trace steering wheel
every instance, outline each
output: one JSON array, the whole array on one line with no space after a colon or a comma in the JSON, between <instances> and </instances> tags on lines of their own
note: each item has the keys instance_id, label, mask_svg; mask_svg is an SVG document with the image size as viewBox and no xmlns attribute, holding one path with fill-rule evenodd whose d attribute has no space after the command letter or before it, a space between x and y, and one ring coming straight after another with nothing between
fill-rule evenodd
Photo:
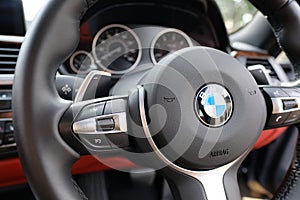
<instances>
[{"instance_id":1,"label":"steering wheel","mask_svg":"<svg viewBox=\"0 0 300 200\"><path fill-rule=\"evenodd\" d=\"M123 77L111 92L112 96L98 99L69 101L61 99L57 93L54 82L57 69L75 48L79 38L80 19L97 0L51 0L42 11L28 33L21 49L16 70L13 91L13 115L19 154L30 186L38 199L88 199L72 178L71 169L73 164L82 154L107 155L119 154L141 164L158 170L168 181L175 199L241 199L237 179L237 170L243 160L247 156L262 130L269 127L295 124L297 120L290 120L280 123L278 116L288 116L299 108L286 106L292 102L300 102L296 87L259 87L246 68L230 56L220 51L204 47L192 47L181 50L168 56L151 69ZM294 65L297 73L300 62L299 39L300 29L300 9L297 2L285 0L251 0L253 4L268 17L283 48ZM296 199L300 196L299 167L299 149L298 147L296 163L275 198L286 199ZM79 91L82 97L89 86L91 81L105 75L95 73L88 76ZM101 146L106 142L111 148Z\"/></svg>"}]
</instances>

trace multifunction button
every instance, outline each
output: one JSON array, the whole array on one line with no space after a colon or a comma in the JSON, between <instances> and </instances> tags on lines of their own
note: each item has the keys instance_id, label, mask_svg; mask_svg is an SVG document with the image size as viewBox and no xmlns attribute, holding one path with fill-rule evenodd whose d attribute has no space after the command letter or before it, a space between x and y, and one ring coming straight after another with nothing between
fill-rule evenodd
<instances>
[{"instance_id":1,"label":"multifunction button","mask_svg":"<svg viewBox=\"0 0 300 200\"><path fill-rule=\"evenodd\" d=\"M288 110L293 109L298 107L297 101L294 99L290 99L286 100L282 100L283 105L283 109L286 110Z\"/></svg>"},{"instance_id":2,"label":"multifunction button","mask_svg":"<svg viewBox=\"0 0 300 200\"><path fill-rule=\"evenodd\" d=\"M80 140L85 146L93 150L103 150L115 148L123 148L129 146L129 140L127 130L126 107L123 105L126 105L126 100L120 99L116 99L105 102L97 103L90 105L86 106L79 112L78 116L73 123L72 129L74 133Z\"/></svg>"},{"instance_id":3,"label":"multifunction button","mask_svg":"<svg viewBox=\"0 0 300 200\"><path fill-rule=\"evenodd\" d=\"M268 101L270 101L272 104L271 113L270 111L271 114L267 123L266 127L269 128L273 128L292 124L299 123L300 121L300 89L296 88L282 88L266 87L268 88L263 88L263 90Z\"/></svg>"},{"instance_id":4,"label":"multifunction button","mask_svg":"<svg viewBox=\"0 0 300 200\"><path fill-rule=\"evenodd\" d=\"M104 106L105 106L105 102L103 102L101 103L89 105L83 108L81 112L79 114L76 120L76 121L80 121L81 120L95 117L100 116L103 114Z\"/></svg>"},{"instance_id":5,"label":"multifunction button","mask_svg":"<svg viewBox=\"0 0 300 200\"><path fill-rule=\"evenodd\" d=\"M113 118L103 118L105 119L100 119L96 120L96 130L99 131L113 131L115 127L115 122Z\"/></svg>"},{"instance_id":6,"label":"multifunction button","mask_svg":"<svg viewBox=\"0 0 300 200\"><path fill-rule=\"evenodd\" d=\"M289 95L284 91L280 88L264 88L264 91L272 98L278 98L285 97L289 97Z\"/></svg>"}]
</instances>

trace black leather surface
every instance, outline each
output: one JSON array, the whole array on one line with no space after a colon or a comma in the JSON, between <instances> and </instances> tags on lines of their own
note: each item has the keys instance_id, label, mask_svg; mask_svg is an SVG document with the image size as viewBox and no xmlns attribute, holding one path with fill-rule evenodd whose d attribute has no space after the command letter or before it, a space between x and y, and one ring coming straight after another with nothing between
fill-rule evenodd
<instances>
[{"instance_id":1,"label":"black leather surface","mask_svg":"<svg viewBox=\"0 0 300 200\"><path fill-rule=\"evenodd\" d=\"M169 168L167 168L162 170L161 169L161 173L165 175L167 178L168 183L173 195L174 199L177 200L207 200L204 189L202 185L199 181L194 178L189 176L173 170Z\"/></svg>"},{"instance_id":2,"label":"black leather surface","mask_svg":"<svg viewBox=\"0 0 300 200\"><path fill-rule=\"evenodd\" d=\"M251 2L264 14L266 15L273 28L273 30L281 47L285 52L291 61L295 69L296 78L300 78L300 38L299 40L300 32L300 9L299 5L296 1L292 0L248 0ZM298 200L300 197L300 182L299 178L300 172L300 166L299 162L300 158L300 142L298 141L296 152L296 159L293 164L288 174L286 179L283 183L279 191L274 197L274 199L279 199Z\"/></svg>"},{"instance_id":3,"label":"black leather surface","mask_svg":"<svg viewBox=\"0 0 300 200\"><path fill-rule=\"evenodd\" d=\"M176 4L180 3L180 4L188 2L185 0L141 0L138 2L144 2L159 3L163 3ZM203 7L203 10L207 10L207 0L189 0L187 1L191 4L195 2L197 3L201 3ZM99 1L101 0L86 0L87 4L88 4L88 8L90 8L94 5Z\"/></svg>"},{"instance_id":4,"label":"black leather surface","mask_svg":"<svg viewBox=\"0 0 300 200\"><path fill-rule=\"evenodd\" d=\"M298 80L300 77L300 42L299 38L300 32L300 9L299 5L296 1L292 0L262 0L264 1L256 0L248 0L252 3L257 6L257 8L265 14L273 28L273 30L281 47L285 52L292 63L295 69L295 75Z\"/></svg>"},{"instance_id":5,"label":"black leather surface","mask_svg":"<svg viewBox=\"0 0 300 200\"><path fill-rule=\"evenodd\" d=\"M260 149L254 151L248 156L242 166L248 168L247 177L247 182L258 182L269 192L273 194L276 192L282 183L286 175L286 173L289 169L292 162L294 158L294 154L298 138L298 130L295 126L291 126L278 138L270 144Z\"/></svg>"},{"instance_id":6,"label":"black leather surface","mask_svg":"<svg viewBox=\"0 0 300 200\"><path fill-rule=\"evenodd\" d=\"M63 141L58 132L58 123L60 118L70 103L62 100L58 95L55 87L54 78L58 67L64 60L74 49L79 39L79 26L82 13L87 3L83 0L71 0L67 1L55 0L51 0L48 4L42 11L37 20L33 23L21 49L16 69L13 92L13 114L16 137L20 158L30 185L37 199L68 199L72 200L81 199L84 197L73 184L72 177L70 170L74 161L80 156L74 151Z\"/></svg>"},{"instance_id":7,"label":"black leather surface","mask_svg":"<svg viewBox=\"0 0 300 200\"><path fill-rule=\"evenodd\" d=\"M296 149L296 155L291 167L285 180L276 194L273 199L278 200L298 200L300 197L300 140L298 137L298 143Z\"/></svg>"},{"instance_id":8,"label":"black leather surface","mask_svg":"<svg viewBox=\"0 0 300 200\"><path fill-rule=\"evenodd\" d=\"M272 26L275 34L279 43L281 47L285 52L292 63L294 67L296 79L300 79L300 41L299 37L300 33L300 8L298 3L294 0L290 0L288 4L283 7L272 15L268 16L268 19Z\"/></svg>"},{"instance_id":9,"label":"black leather surface","mask_svg":"<svg viewBox=\"0 0 300 200\"><path fill-rule=\"evenodd\" d=\"M89 8L93 6L94 4L98 2L98 0L86 0L87 3Z\"/></svg>"},{"instance_id":10,"label":"black leather surface","mask_svg":"<svg viewBox=\"0 0 300 200\"><path fill-rule=\"evenodd\" d=\"M279 10L290 0L249 0L253 5L265 15L270 15L275 12Z\"/></svg>"}]
</instances>

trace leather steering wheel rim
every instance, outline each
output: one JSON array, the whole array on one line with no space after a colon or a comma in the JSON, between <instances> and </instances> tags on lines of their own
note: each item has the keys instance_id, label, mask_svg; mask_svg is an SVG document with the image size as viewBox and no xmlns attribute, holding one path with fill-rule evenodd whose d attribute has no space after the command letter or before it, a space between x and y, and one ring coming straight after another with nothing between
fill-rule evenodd
<instances>
[{"instance_id":1,"label":"leather steering wheel rim","mask_svg":"<svg viewBox=\"0 0 300 200\"><path fill-rule=\"evenodd\" d=\"M16 69L13 92L13 115L19 154L23 166L29 183L34 193L38 199L87 199L83 193L73 180L70 171L73 163L79 158L79 154L66 144L60 135L57 126L62 115L70 105L70 102L62 100L57 94L54 82L54 77L59 66L71 53L75 49L79 39L79 31L80 21L86 10L98 1L92 0L70 0L66 1L56 0L52 0L48 4L42 11L33 26L28 33L21 49ZM298 64L297 56L293 53L295 49L292 44L288 42L284 43L287 36L281 34L290 29L292 25L288 25L287 20L284 20L285 15L278 11L284 8L286 13L291 10L295 11L288 15L295 18L294 23L299 22L300 12L296 13L299 9L298 3L296 6L294 1L270 1L264 0L262 4L258 1L251 1L265 14L271 16L270 20L275 28L278 37L282 42L284 48L291 57L292 62L296 65ZM299 164L300 154L300 149L298 144L296 164L289 174L289 177L275 199L297 199L300 192L300 185L298 177L300 170ZM270 4L273 9L268 9ZM300 48L299 44L296 48Z\"/></svg>"}]
</instances>

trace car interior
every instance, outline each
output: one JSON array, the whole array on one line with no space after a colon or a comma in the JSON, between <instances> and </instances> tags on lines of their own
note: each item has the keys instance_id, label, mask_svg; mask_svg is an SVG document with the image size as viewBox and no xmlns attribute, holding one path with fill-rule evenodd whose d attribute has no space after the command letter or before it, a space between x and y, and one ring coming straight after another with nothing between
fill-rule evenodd
<instances>
[{"instance_id":1,"label":"car interior","mask_svg":"<svg viewBox=\"0 0 300 200\"><path fill-rule=\"evenodd\" d=\"M271 199L296 200L300 198L300 144L299 140L300 104L300 1L296 0L80 0L44 0L43 4L28 0L0 0L0 200L64 199L69 200L93 199L98 200L226 200L266 200ZM28 18L37 4L42 4L33 20Z\"/></svg>"}]
</instances>

